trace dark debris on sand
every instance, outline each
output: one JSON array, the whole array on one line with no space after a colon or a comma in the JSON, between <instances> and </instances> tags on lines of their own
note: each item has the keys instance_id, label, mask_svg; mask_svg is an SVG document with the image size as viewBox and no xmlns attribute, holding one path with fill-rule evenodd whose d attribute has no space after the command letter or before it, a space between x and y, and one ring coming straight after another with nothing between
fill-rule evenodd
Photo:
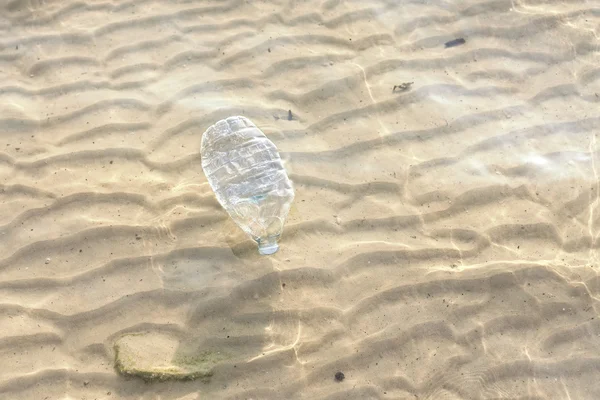
<instances>
[{"instance_id":1,"label":"dark debris on sand","mask_svg":"<svg viewBox=\"0 0 600 400\"><path fill-rule=\"evenodd\" d=\"M405 82L398 85L394 85L393 89L393 93L394 92L400 91L400 92L409 90L414 83L415 82Z\"/></svg>"},{"instance_id":2,"label":"dark debris on sand","mask_svg":"<svg viewBox=\"0 0 600 400\"><path fill-rule=\"evenodd\" d=\"M445 48L455 47L466 43L466 40L463 38L459 38L452 40L445 43Z\"/></svg>"}]
</instances>

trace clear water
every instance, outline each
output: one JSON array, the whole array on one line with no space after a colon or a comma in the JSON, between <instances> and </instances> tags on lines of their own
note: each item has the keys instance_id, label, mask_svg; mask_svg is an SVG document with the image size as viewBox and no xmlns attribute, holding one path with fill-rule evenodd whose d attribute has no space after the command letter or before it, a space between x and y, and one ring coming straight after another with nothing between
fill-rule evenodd
<instances>
[{"instance_id":1,"label":"clear water","mask_svg":"<svg viewBox=\"0 0 600 400\"><path fill-rule=\"evenodd\" d=\"M600 399L599 232L598 135L600 131L599 4L593 1L210 1L5 1L0 2L0 303L0 399ZM218 120L234 115L246 115L277 145L296 192L277 253L264 257L218 202L202 170L200 147L203 132Z\"/></svg>"}]
</instances>

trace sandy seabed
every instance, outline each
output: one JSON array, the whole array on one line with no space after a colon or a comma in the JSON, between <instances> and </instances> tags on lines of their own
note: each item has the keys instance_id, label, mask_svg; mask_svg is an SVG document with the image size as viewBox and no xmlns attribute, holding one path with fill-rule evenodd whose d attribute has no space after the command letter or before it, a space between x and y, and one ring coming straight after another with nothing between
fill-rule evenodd
<instances>
[{"instance_id":1,"label":"sandy seabed","mask_svg":"<svg viewBox=\"0 0 600 400\"><path fill-rule=\"evenodd\" d=\"M0 399L28 399L226 399L600 399L600 193L600 3L593 1L241 1L37 1L1 0L0 11ZM264 258L216 201L200 166L201 133L218 119L242 114L256 123L278 147L297 191L278 254ZM152 372L196 378L188 381L144 382ZM460 38L466 42L447 48L444 43Z\"/></svg>"}]
</instances>

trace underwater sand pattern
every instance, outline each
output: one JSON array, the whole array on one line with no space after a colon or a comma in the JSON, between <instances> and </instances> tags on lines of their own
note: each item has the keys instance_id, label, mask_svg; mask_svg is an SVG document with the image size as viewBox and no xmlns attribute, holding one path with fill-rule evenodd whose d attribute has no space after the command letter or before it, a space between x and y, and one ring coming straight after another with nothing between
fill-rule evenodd
<instances>
[{"instance_id":1,"label":"underwater sand pattern","mask_svg":"<svg viewBox=\"0 0 600 400\"><path fill-rule=\"evenodd\" d=\"M0 256L0 399L593 399L600 398L599 236L600 8L592 1L450 1L149 1L80 1L6 0L0 2ZM278 147L297 192L277 254L265 258L218 204L201 170L200 137L209 125L232 114L250 117ZM152 368L175 375L146 383ZM128 357L115 365L118 349ZM174 380L189 372L191 380Z\"/></svg>"}]
</instances>

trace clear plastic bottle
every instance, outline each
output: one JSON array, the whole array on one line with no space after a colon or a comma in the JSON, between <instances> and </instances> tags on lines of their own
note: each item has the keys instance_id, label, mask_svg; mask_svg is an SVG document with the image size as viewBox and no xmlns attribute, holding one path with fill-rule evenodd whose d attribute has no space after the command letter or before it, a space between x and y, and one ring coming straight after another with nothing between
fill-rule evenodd
<instances>
[{"instance_id":1,"label":"clear plastic bottle","mask_svg":"<svg viewBox=\"0 0 600 400\"><path fill-rule=\"evenodd\" d=\"M282 233L284 224L294 197L294 191L276 147L248 118L236 116L219 121L206 130L202 138L201 153L203 170L218 200L236 223L241 228L257 242L260 254L266 255L275 253L279 247L277 242Z\"/></svg>"}]
</instances>

